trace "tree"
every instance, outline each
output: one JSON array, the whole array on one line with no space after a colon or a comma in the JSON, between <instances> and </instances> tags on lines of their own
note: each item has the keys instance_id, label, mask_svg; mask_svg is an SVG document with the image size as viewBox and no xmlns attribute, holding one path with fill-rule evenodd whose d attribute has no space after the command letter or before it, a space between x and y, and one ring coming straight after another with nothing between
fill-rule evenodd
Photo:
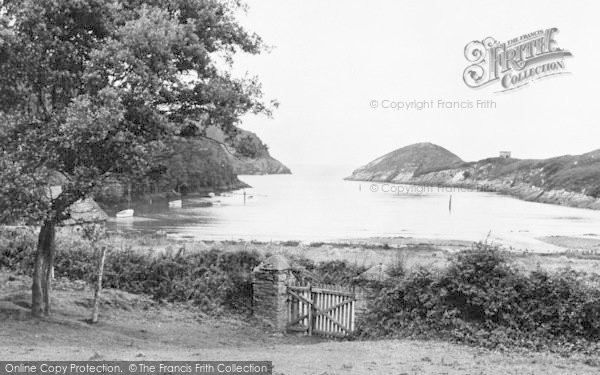
<instances>
[{"instance_id":1,"label":"tree","mask_svg":"<svg viewBox=\"0 0 600 375\"><path fill-rule=\"evenodd\" d=\"M173 137L200 135L206 126L215 125L229 133L244 113L269 113L271 107L263 102L260 85L256 78L235 79L229 72L235 53L259 54L264 48L258 35L249 33L235 21L235 13L244 9L239 1L200 0L0 0L0 181L0 220L4 222L20 221L41 226L36 253L32 290L32 314L37 316L50 313L50 273L53 266L55 227L69 217L71 206L80 199L93 196L104 181L118 179L129 180L143 177ZM58 173L65 178L60 195L52 196L47 186L50 176Z\"/></svg>"},{"instance_id":2,"label":"tree","mask_svg":"<svg viewBox=\"0 0 600 375\"><path fill-rule=\"evenodd\" d=\"M248 134L249 135L244 135L235 140L235 145L236 151L241 155L246 157L253 158L259 157L259 156L267 151L267 147L256 136Z\"/></svg>"},{"instance_id":3,"label":"tree","mask_svg":"<svg viewBox=\"0 0 600 375\"><path fill-rule=\"evenodd\" d=\"M106 234L104 226L96 224L90 224L82 226L83 232L83 238L89 241L91 246L94 250L95 255L98 257L97 272L94 288L94 295L92 307L92 314L89 322L93 324L98 322L100 300L101 296L104 267L105 259L106 261L107 244L102 241Z\"/></svg>"}]
</instances>

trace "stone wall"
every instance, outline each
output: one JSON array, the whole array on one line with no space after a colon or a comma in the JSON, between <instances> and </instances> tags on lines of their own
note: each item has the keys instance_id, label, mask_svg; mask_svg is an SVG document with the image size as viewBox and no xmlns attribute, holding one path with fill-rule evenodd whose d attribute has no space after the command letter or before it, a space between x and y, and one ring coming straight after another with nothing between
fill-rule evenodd
<instances>
[{"instance_id":1,"label":"stone wall","mask_svg":"<svg viewBox=\"0 0 600 375\"><path fill-rule=\"evenodd\" d=\"M253 284L253 312L255 317L263 323L272 327L277 330L284 331L287 324L287 290L286 285L290 282L295 279L291 272L291 268L287 260L282 255L275 255L267 259L253 270L252 278Z\"/></svg>"}]
</instances>

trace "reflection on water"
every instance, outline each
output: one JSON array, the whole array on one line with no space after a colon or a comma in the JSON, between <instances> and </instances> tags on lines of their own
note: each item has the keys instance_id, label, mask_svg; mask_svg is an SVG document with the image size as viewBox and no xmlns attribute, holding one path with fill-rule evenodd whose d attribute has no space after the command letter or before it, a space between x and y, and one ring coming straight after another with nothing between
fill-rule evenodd
<instances>
[{"instance_id":1,"label":"reflection on water","mask_svg":"<svg viewBox=\"0 0 600 375\"><path fill-rule=\"evenodd\" d=\"M136 219L115 221L111 224L116 229L161 230L173 235L205 239L305 240L310 241L381 236L399 236L446 239L481 240L491 232L493 238L509 239L514 242L530 243L537 237L551 235L600 235L600 211L585 210L523 201L493 193L450 191L446 188L417 189L408 187L392 189L390 185L345 181L341 179L350 173L348 169L315 167L294 168L295 175L239 176L253 188L245 189L246 197L244 204L244 191L237 191L224 196L184 199L182 208L169 208L166 202L136 205ZM452 198L451 213L449 209L450 194Z\"/></svg>"}]
</instances>

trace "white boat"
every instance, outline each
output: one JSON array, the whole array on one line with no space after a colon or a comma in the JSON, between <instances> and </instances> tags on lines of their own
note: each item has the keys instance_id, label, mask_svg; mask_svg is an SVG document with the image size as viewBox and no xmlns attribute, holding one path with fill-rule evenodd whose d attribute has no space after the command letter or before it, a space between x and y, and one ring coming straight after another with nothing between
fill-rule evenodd
<instances>
[{"instance_id":1,"label":"white boat","mask_svg":"<svg viewBox=\"0 0 600 375\"><path fill-rule=\"evenodd\" d=\"M134 215L134 210L132 209L125 209L127 210L123 210L116 213L116 217L119 218L126 218L133 217Z\"/></svg>"},{"instance_id":2,"label":"white boat","mask_svg":"<svg viewBox=\"0 0 600 375\"><path fill-rule=\"evenodd\" d=\"M128 184L127 197L128 205L128 209L123 210L116 213L116 217L119 218L129 218L134 216L134 211L131 207L131 184Z\"/></svg>"},{"instance_id":3,"label":"white boat","mask_svg":"<svg viewBox=\"0 0 600 375\"><path fill-rule=\"evenodd\" d=\"M181 208L182 206L182 200L175 200L173 201L169 201L168 204L169 208Z\"/></svg>"}]
</instances>

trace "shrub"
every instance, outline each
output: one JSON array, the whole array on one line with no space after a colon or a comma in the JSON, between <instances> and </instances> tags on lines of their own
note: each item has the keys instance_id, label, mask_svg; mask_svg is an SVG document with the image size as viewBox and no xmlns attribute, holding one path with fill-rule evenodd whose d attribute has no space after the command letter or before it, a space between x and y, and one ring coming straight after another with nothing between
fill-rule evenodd
<instances>
[{"instance_id":1,"label":"shrub","mask_svg":"<svg viewBox=\"0 0 600 375\"><path fill-rule=\"evenodd\" d=\"M406 252L402 250L397 250L394 258L392 262L389 266L386 271L388 277L393 278L399 278L403 277L406 273Z\"/></svg>"},{"instance_id":2,"label":"shrub","mask_svg":"<svg viewBox=\"0 0 600 375\"><path fill-rule=\"evenodd\" d=\"M257 137L249 135L245 135L237 139L235 143L235 148L238 153L243 156L251 158L257 158L268 149L266 147Z\"/></svg>"},{"instance_id":3,"label":"shrub","mask_svg":"<svg viewBox=\"0 0 600 375\"><path fill-rule=\"evenodd\" d=\"M365 267L338 260L317 263L307 258L297 258L293 260L293 273L298 280L315 283L332 284L340 284L349 285L354 283L357 276L366 271Z\"/></svg>"},{"instance_id":4,"label":"shrub","mask_svg":"<svg viewBox=\"0 0 600 375\"><path fill-rule=\"evenodd\" d=\"M418 268L401 277L391 278L383 285L371 302L366 315L359 326L359 334L368 337L412 336L446 338L487 347L522 346L534 349L565 348L592 351L596 346L588 344L600 339L600 291L591 285L586 276L569 270L552 273L538 271L528 274L521 272L508 261L504 253L494 248L481 244L472 250L456 254L448 268L441 270Z\"/></svg>"},{"instance_id":5,"label":"shrub","mask_svg":"<svg viewBox=\"0 0 600 375\"><path fill-rule=\"evenodd\" d=\"M154 299L172 302L191 302L205 312L218 313L225 311L240 313L250 313L252 305L252 295L251 272L262 260L256 252L241 251L237 252L226 252L218 250L188 254L181 248L178 252L168 251L156 255L129 250L112 253L107 259L104 281L105 286L124 290L134 293L149 293Z\"/></svg>"},{"instance_id":6,"label":"shrub","mask_svg":"<svg viewBox=\"0 0 600 375\"><path fill-rule=\"evenodd\" d=\"M133 293L151 295L154 299L172 302L188 302L198 306L202 310L208 313L219 313L227 311L238 313L250 313L252 304L252 295L251 272L262 260L258 253L249 251L229 252L214 250L206 252L187 254L184 249L156 253L135 251L127 248L123 250L109 249L105 264L103 280L104 287L119 289ZM96 281L96 266L98 258L87 241L58 238L57 243L57 252L55 262L55 275L73 280L84 280L90 283ZM0 266L24 274L32 274L35 234L29 229L3 230L0 240Z\"/></svg>"},{"instance_id":7,"label":"shrub","mask_svg":"<svg viewBox=\"0 0 600 375\"><path fill-rule=\"evenodd\" d=\"M21 227L15 228L0 226L0 269L5 268L13 270L23 274L28 273L33 269L33 256L36 244L37 235L32 228L26 227Z\"/></svg>"}]
</instances>

